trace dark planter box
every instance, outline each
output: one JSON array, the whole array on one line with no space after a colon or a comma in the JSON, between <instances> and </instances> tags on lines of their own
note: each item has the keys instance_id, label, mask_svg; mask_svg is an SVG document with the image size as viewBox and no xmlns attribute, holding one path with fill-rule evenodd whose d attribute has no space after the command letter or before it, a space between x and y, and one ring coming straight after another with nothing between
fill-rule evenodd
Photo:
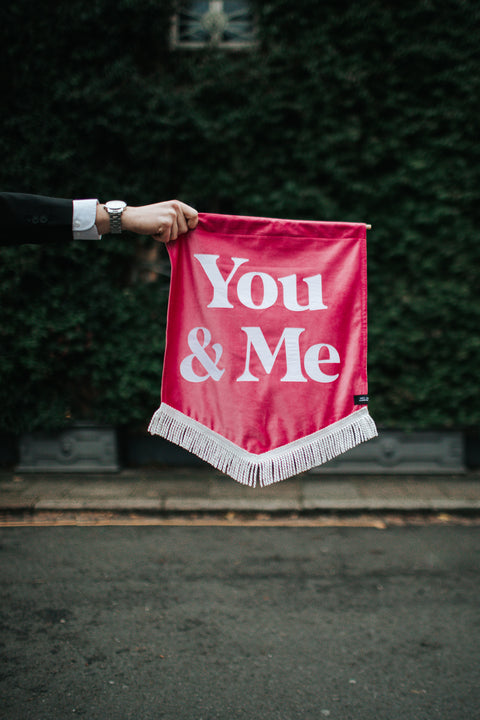
<instances>
[{"instance_id":1,"label":"dark planter box","mask_svg":"<svg viewBox=\"0 0 480 720\"><path fill-rule=\"evenodd\" d=\"M18 463L15 469L24 472L32 471L65 472L117 472L123 464L130 468L152 465L175 466L206 466L205 462L183 449L158 436L151 436L147 432L123 431L117 435L115 429L86 426L55 434L39 433L24 435L20 439L7 435L0 436L0 466L11 467ZM314 468L311 473L357 474L368 473L397 474L407 473L426 474L459 473L464 472L466 468L474 470L480 468L480 433L470 433L386 432L381 431L379 437L355 448L327 464Z\"/></svg>"},{"instance_id":2,"label":"dark planter box","mask_svg":"<svg viewBox=\"0 0 480 720\"><path fill-rule=\"evenodd\" d=\"M462 473L466 470L464 437L461 432L380 432L378 437L360 445L326 464L313 469L311 473L364 474L448 474Z\"/></svg>"},{"instance_id":3,"label":"dark planter box","mask_svg":"<svg viewBox=\"0 0 480 720\"><path fill-rule=\"evenodd\" d=\"M20 460L16 470L20 472L118 472L120 468L116 430L112 428L94 426L84 424L55 433L32 433L21 436L19 443Z\"/></svg>"}]
</instances>

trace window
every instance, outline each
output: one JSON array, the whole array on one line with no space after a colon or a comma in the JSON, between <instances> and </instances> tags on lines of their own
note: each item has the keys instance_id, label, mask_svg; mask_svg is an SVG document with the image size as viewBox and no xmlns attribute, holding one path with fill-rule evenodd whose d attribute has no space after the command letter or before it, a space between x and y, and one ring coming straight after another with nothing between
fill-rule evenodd
<instances>
[{"instance_id":1,"label":"window","mask_svg":"<svg viewBox=\"0 0 480 720\"><path fill-rule=\"evenodd\" d=\"M255 30L253 14L249 7L249 2L229 0L217 1L199 0L199 1L180 3L178 11L173 20L172 35L172 46L180 48L198 48L210 45L223 48L239 49L252 46L255 42Z\"/></svg>"}]
</instances>

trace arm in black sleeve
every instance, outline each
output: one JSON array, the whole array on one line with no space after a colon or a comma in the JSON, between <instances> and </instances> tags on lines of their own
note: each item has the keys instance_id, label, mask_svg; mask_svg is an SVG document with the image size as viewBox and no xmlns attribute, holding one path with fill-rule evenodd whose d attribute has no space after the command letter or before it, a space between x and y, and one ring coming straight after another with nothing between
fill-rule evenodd
<instances>
[{"instance_id":1,"label":"arm in black sleeve","mask_svg":"<svg viewBox=\"0 0 480 720\"><path fill-rule=\"evenodd\" d=\"M72 240L73 201L69 200L36 195L0 192L0 245L16 245L24 243L36 243L67 242Z\"/></svg>"}]
</instances>

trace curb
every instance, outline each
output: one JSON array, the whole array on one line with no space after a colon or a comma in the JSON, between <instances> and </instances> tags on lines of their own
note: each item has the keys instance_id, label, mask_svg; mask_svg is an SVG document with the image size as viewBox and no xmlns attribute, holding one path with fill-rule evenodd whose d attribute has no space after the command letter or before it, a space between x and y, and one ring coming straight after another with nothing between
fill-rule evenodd
<instances>
[{"instance_id":1,"label":"curb","mask_svg":"<svg viewBox=\"0 0 480 720\"><path fill-rule=\"evenodd\" d=\"M480 513L480 473L473 473L468 476L434 477L398 477L374 476L358 478L349 475L342 478L325 476L320 480L306 474L263 488L252 489L217 474L167 470L163 472L140 473L133 472L114 477L85 475L76 477L35 475L20 477L7 472L0 476L0 512L6 514L57 512L99 512L157 514L218 514L232 512L243 513L302 514L325 513Z\"/></svg>"},{"instance_id":2,"label":"curb","mask_svg":"<svg viewBox=\"0 0 480 720\"><path fill-rule=\"evenodd\" d=\"M323 513L443 513L480 513L480 500L466 500L451 498L404 500L380 498L374 498L358 500L332 500L300 502L289 502L276 500L251 501L241 498L210 499L173 497L165 499L139 498L130 498L123 500L97 499L46 499L35 501L0 502L0 514L32 514L46 512L100 512L154 514L188 514L192 513L221 514L230 512L243 513L302 514Z\"/></svg>"}]
</instances>

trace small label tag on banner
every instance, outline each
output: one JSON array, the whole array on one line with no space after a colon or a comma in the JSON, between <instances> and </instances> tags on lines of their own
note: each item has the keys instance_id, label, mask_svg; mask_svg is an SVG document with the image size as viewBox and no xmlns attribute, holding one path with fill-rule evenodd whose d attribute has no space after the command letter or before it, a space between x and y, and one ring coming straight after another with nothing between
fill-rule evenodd
<instances>
[{"instance_id":1,"label":"small label tag on banner","mask_svg":"<svg viewBox=\"0 0 480 720\"><path fill-rule=\"evenodd\" d=\"M354 395L354 404L357 405L364 405L368 404L369 400L369 396L367 395Z\"/></svg>"}]
</instances>

